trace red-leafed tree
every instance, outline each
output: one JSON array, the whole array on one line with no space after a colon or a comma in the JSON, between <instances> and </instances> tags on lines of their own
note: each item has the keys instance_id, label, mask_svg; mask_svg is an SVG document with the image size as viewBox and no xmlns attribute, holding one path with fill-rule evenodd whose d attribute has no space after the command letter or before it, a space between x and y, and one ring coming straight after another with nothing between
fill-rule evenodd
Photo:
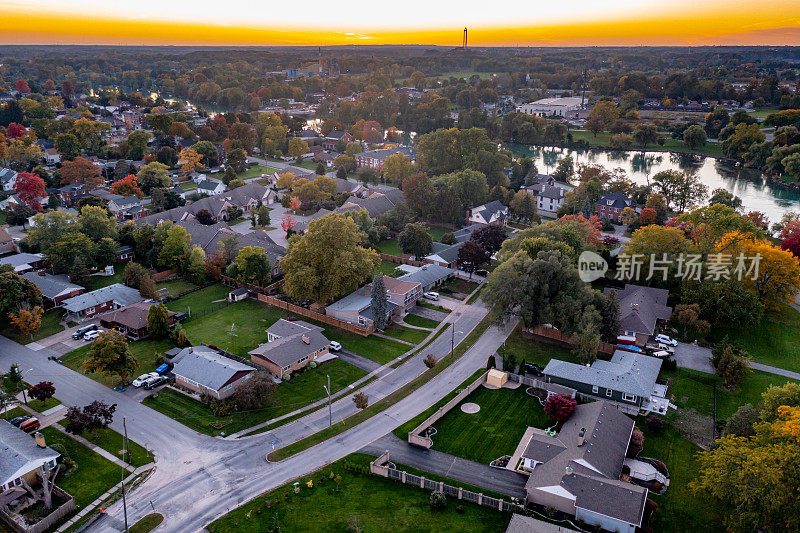
<instances>
[{"instance_id":1,"label":"red-leafed tree","mask_svg":"<svg viewBox=\"0 0 800 533\"><path fill-rule=\"evenodd\" d=\"M289 208L294 211L296 211L301 208L302 203L298 197L294 196L295 197L292 197L289 203Z\"/></svg>"},{"instance_id":2,"label":"red-leafed tree","mask_svg":"<svg viewBox=\"0 0 800 533\"><path fill-rule=\"evenodd\" d=\"M563 394L553 394L548 397L543 406L546 414L553 420L557 422L562 422L568 419L575 411L577 404L576 400L570 396Z\"/></svg>"},{"instance_id":3,"label":"red-leafed tree","mask_svg":"<svg viewBox=\"0 0 800 533\"><path fill-rule=\"evenodd\" d=\"M35 174L24 172L18 174L14 186L14 191L17 196L24 204L38 212L42 209L41 203L39 199L47 197L45 184L41 177Z\"/></svg>"},{"instance_id":4,"label":"red-leafed tree","mask_svg":"<svg viewBox=\"0 0 800 533\"><path fill-rule=\"evenodd\" d=\"M32 398L44 402L55 395L56 390L52 382L46 381L42 381L35 385L31 386L28 390L28 395Z\"/></svg>"},{"instance_id":5,"label":"red-leafed tree","mask_svg":"<svg viewBox=\"0 0 800 533\"><path fill-rule=\"evenodd\" d=\"M281 228L287 233L295 227L297 223L296 219L289 213L285 213L282 218L281 223Z\"/></svg>"},{"instance_id":6,"label":"red-leafed tree","mask_svg":"<svg viewBox=\"0 0 800 533\"><path fill-rule=\"evenodd\" d=\"M125 177L111 184L111 192L118 195L127 196L134 195L141 199L144 195L143 191L138 186L136 175L130 174Z\"/></svg>"},{"instance_id":7,"label":"red-leafed tree","mask_svg":"<svg viewBox=\"0 0 800 533\"><path fill-rule=\"evenodd\" d=\"M643 226L646 226L652 224L656 221L657 213L655 209L645 207L647 208L643 208L640 214L640 220Z\"/></svg>"},{"instance_id":8,"label":"red-leafed tree","mask_svg":"<svg viewBox=\"0 0 800 533\"><path fill-rule=\"evenodd\" d=\"M16 90L22 93L30 93L31 91L30 87L26 80L22 79L16 81L14 86Z\"/></svg>"},{"instance_id":9,"label":"red-leafed tree","mask_svg":"<svg viewBox=\"0 0 800 533\"><path fill-rule=\"evenodd\" d=\"M781 244L781 248L790 252L796 257L800 258L800 224L794 224L794 231L787 233L786 237L782 240Z\"/></svg>"},{"instance_id":10,"label":"red-leafed tree","mask_svg":"<svg viewBox=\"0 0 800 533\"><path fill-rule=\"evenodd\" d=\"M21 124L14 122L12 122L7 126L6 131L7 135L12 139L18 139L24 137L26 133L27 129Z\"/></svg>"}]
</instances>

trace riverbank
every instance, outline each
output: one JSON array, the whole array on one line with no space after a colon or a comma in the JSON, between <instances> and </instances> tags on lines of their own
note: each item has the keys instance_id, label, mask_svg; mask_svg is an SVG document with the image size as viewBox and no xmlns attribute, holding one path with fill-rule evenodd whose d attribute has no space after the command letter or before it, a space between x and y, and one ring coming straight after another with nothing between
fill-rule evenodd
<instances>
[{"instance_id":1,"label":"riverbank","mask_svg":"<svg viewBox=\"0 0 800 533\"><path fill-rule=\"evenodd\" d=\"M689 149L682 140L666 137L663 145L656 143L649 143L643 150L641 146L630 146L623 150L635 150L668 153L680 153L690 155L699 155L717 158L731 162L736 161L723 156L721 143L717 142L708 142L702 147L696 150ZM607 150L616 150L609 145L612 133L599 133L595 136L592 132L585 130L570 130L574 142L581 140L588 142L592 148L601 148Z\"/></svg>"}]
</instances>

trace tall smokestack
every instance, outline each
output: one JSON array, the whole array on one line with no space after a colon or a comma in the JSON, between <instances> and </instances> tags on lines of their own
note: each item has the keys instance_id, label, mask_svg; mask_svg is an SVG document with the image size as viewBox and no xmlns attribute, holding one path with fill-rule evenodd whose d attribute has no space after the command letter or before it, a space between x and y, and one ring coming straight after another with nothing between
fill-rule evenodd
<instances>
[{"instance_id":1,"label":"tall smokestack","mask_svg":"<svg viewBox=\"0 0 800 533\"><path fill-rule=\"evenodd\" d=\"M465 26L463 33L463 41L462 48L466 50L467 49L468 37L468 31L466 27Z\"/></svg>"}]
</instances>

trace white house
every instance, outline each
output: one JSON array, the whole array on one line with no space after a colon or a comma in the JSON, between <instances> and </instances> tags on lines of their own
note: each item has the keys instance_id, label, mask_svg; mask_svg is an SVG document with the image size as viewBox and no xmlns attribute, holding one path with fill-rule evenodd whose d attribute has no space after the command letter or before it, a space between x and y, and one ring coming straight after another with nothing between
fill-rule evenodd
<instances>
[{"instance_id":1,"label":"white house","mask_svg":"<svg viewBox=\"0 0 800 533\"><path fill-rule=\"evenodd\" d=\"M581 108L582 98L578 97L565 97L561 98L546 98L522 105L517 108L518 112L530 115L567 117Z\"/></svg>"},{"instance_id":2,"label":"white house","mask_svg":"<svg viewBox=\"0 0 800 533\"><path fill-rule=\"evenodd\" d=\"M206 179L198 183L196 191L199 194L203 195L214 196L222 194L226 189L225 185L222 182L209 180Z\"/></svg>"},{"instance_id":3,"label":"white house","mask_svg":"<svg viewBox=\"0 0 800 533\"><path fill-rule=\"evenodd\" d=\"M496 200L474 208L469 211L469 222L473 223L482 224L499 223L504 224L509 215L509 211L508 207L503 205L500 201Z\"/></svg>"},{"instance_id":4,"label":"white house","mask_svg":"<svg viewBox=\"0 0 800 533\"><path fill-rule=\"evenodd\" d=\"M55 148L48 148L44 150L44 158L47 165L55 165L61 162L61 156Z\"/></svg>"},{"instance_id":5,"label":"white house","mask_svg":"<svg viewBox=\"0 0 800 533\"><path fill-rule=\"evenodd\" d=\"M2 186L3 191L12 191L14 187L18 173L10 169L0 167L0 183Z\"/></svg>"}]
</instances>

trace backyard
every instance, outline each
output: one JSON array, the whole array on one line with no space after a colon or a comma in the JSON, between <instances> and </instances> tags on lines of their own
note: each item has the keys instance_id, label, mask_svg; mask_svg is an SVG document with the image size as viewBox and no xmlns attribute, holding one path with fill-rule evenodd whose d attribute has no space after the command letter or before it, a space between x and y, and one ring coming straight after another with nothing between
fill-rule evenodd
<instances>
[{"instance_id":1,"label":"backyard","mask_svg":"<svg viewBox=\"0 0 800 533\"><path fill-rule=\"evenodd\" d=\"M157 289L166 288L172 298L178 298L191 291L198 289L198 286L183 279L176 279L155 284Z\"/></svg>"},{"instance_id":2,"label":"backyard","mask_svg":"<svg viewBox=\"0 0 800 533\"><path fill-rule=\"evenodd\" d=\"M271 174L282 171L277 167L266 165L256 165L237 175L238 178L244 180L256 177L259 177L263 174Z\"/></svg>"},{"instance_id":3,"label":"backyard","mask_svg":"<svg viewBox=\"0 0 800 533\"><path fill-rule=\"evenodd\" d=\"M500 351L501 355L504 349L507 354L512 355L516 358L517 364L523 361L534 363L544 367L552 359L556 359L574 362L578 362L569 349L553 344L548 344L526 336L523 333L523 326L520 324L515 327L512 333L507 339L503 347Z\"/></svg>"},{"instance_id":4,"label":"backyard","mask_svg":"<svg viewBox=\"0 0 800 533\"><path fill-rule=\"evenodd\" d=\"M220 300L225 300L231 288L221 284L214 284L200 290L193 292L182 297L167 304L169 310L177 312L185 312L190 311L194 315L200 315L220 308L224 306L226 302L211 303Z\"/></svg>"},{"instance_id":5,"label":"backyard","mask_svg":"<svg viewBox=\"0 0 800 533\"><path fill-rule=\"evenodd\" d=\"M234 510L210 524L207 528L210 533L264 531L275 530L276 525L282 532L331 531L359 531L371 533L390 530L394 532L435 532L448 531L470 533L504 531L511 515L463 501L449 500L446 509L432 512L429 505L430 492L370 474L353 473L344 469L344 462L352 455L310 475L299 478L295 486L290 482ZM360 468L364 461L358 460ZM341 476L337 485L336 476Z\"/></svg>"},{"instance_id":6,"label":"backyard","mask_svg":"<svg viewBox=\"0 0 800 533\"><path fill-rule=\"evenodd\" d=\"M129 343L130 350L138 361L138 367L131 379L142 373L151 372L156 368L164 352L174 347L173 343L168 340L160 340L147 339ZM64 365L89 377L109 387L114 387L119 384L119 378L115 375L105 375L98 373L87 373L82 365L91 347L91 343L87 344L62 356L61 360Z\"/></svg>"},{"instance_id":7,"label":"backyard","mask_svg":"<svg viewBox=\"0 0 800 533\"><path fill-rule=\"evenodd\" d=\"M276 391L276 405L252 411L240 411L225 417L217 417L202 403L179 392L169 389L163 389L156 394L148 396L142 403L168 416L199 432L211 435L228 434L234 433L290 412L321 399L326 395L322 385L327 385L327 374L331 379L331 388L335 393L367 374L362 370L337 359L325 363L315 369L309 369L301 373L295 373L291 381L280 383Z\"/></svg>"},{"instance_id":8,"label":"backyard","mask_svg":"<svg viewBox=\"0 0 800 533\"><path fill-rule=\"evenodd\" d=\"M433 449L470 460L486 464L504 455L511 455L515 450L527 427L549 428L554 423L546 416L538 399L525 393L524 386L514 390L505 388L495 390L481 386L434 424L437 433L432 436ZM481 410L474 414L468 414L461 411L461 406L467 402L479 405Z\"/></svg>"}]
</instances>

